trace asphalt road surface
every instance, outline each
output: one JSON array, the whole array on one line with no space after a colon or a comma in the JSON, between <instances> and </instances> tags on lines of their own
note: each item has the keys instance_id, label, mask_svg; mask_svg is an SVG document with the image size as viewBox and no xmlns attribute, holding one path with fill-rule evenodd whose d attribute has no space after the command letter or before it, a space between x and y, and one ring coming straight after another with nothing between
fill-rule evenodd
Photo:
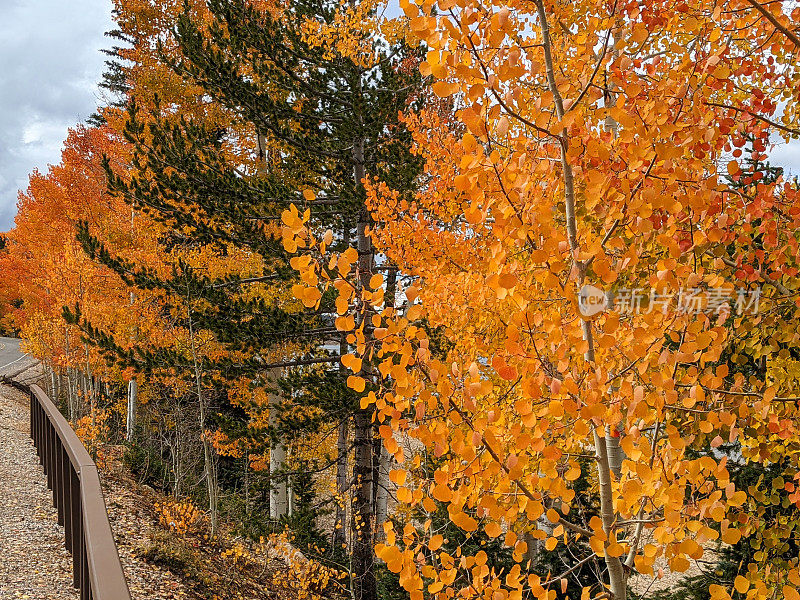
<instances>
[{"instance_id":1,"label":"asphalt road surface","mask_svg":"<svg viewBox=\"0 0 800 600\"><path fill-rule=\"evenodd\" d=\"M0 337L0 371L4 371L12 369L16 364L21 363L24 356L20 349L20 340L15 338Z\"/></svg>"}]
</instances>

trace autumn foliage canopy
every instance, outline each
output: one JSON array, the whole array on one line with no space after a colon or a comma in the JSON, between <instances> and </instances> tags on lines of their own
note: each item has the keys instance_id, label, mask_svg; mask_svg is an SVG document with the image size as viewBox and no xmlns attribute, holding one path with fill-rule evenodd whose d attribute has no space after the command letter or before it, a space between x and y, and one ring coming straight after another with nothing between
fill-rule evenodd
<instances>
[{"instance_id":1,"label":"autumn foliage canopy","mask_svg":"<svg viewBox=\"0 0 800 600\"><path fill-rule=\"evenodd\" d=\"M133 58L128 95L152 99L158 85L177 116L227 129L223 158L250 178L266 177L253 163L260 112L232 101L240 81L253 83L280 108L302 96L292 110L319 118L320 131L331 131L330 156L297 145L291 134L269 128L272 153L294 164L274 167L292 193L272 207L262 235L281 240L282 283L254 291L292 314L315 314L336 333L328 340L295 339L272 345L271 365L320 359L338 340L333 369L353 395L357 469L360 427L383 446L389 468L359 473L392 492L388 517L364 508L357 491L353 505L374 549L374 565L384 565L410 599L654 598L664 572L689 576L728 548L749 548L732 573L703 579L705 599L800 599L800 186L787 170L768 164L772 148L800 137L800 10L794 2L573 1L400 0L400 10L374 2L333 4L324 20L308 19L299 48L321 48L319 79L342 60L362 75L340 89L378 89L386 80L415 86L392 121L350 144L338 138L348 105L331 82L330 95L307 93L316 80L297 78L297 94L259 79L271 59L225 63L227 53L259 45L230 43L209 66L190 53L186 63ZM67 141L62 164L32 178L2 262L14 321L38 356L58 364L83 342L63 335L62 307L80 303L82 314L122 340L137 322L139 338L161 347L188 343L183 325L164 331L154 313L174 305L167 294L139 291L132 305L127 283L83 253L73 234L75 223L89 221L95 236L130 260L164 270L180 261L212 265L219 277L262 277L279 258L254 255L231 238L228 249L163 245L165 219L119 217L132 208L106 190L99 155L110 157L120 173L152 168L130 161L132 139L122 140L125 111L108 107L104 126L74 130ZM235 35L212 1L210 17L199 4L197 36ZM110 378L127 377L88 342L83 357ZM245 361L209 328L202 344L209 354ZM301 5L244 2L280 21ZM581 298L588 285L605 295L603 309L588 315ZM355 173L348 209L329 215ZM404 59L392 64L382 46L405 49ZM217 78L206 74L223 63L239 70ZM409 77L369 77L376 68ZM414 162L413 178L393 176ZM374 592L356 585L358 600Z\"/></svg>"}]
</instances>

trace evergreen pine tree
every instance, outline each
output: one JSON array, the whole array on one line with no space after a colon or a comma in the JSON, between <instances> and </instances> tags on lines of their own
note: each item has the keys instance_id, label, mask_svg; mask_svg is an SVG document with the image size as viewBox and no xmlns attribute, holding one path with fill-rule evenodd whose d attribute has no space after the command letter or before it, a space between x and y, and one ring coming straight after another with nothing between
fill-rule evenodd
<instances>
[{"instance_id":1,"label":"evergreen pine tree","mask_svg":"<svg viewBox=\"0 0 800 600\"><path fill-rule=\"evenodd\" d=\"M419 81L400 66L414 50L378 38L366 22L361 32L350 23L348 35L355 36L357 51L340 53L334 39L315 38L313 32L336 27L342 16L349 19L360 7L313 0L293 1L276 15L245 0L210 0L210 21L199 24L187 9L173 33L179 49L178 59L164 59L186 80L203 89L213 101L234 115L241 127L236 132L217 130L196 119L174 117L169 107L156 106L153 114L143 115L131 101L125 135L134 148L131 178L107 166L109 189L169 228L162 242L166 250L202 247L224 255L231 246L262 257L264 272L250 279L210 275L180 259L167 276L114 255L83 225L78 235L87 251L135 287L159 291L185 304L183 327L210 332L229 351L225 358L193 360L175 349L154 349L141 345L129 350L81 318L78 311L66 313L72 322L81 322L89 337L120 359L144 369L166 366L228 378L268 379L278 369L299 369L297 375L341 382L344 376L336 363L348 347L332 324L337 312L330 299L323 297L318 309L299 314L284 303L251 291L257 286L288 287L294 275L274 225L289 204L312 209L312 227L336 232L331 250L357 249L358 263L352 284L363 290L380 265L368 234L371 223L363 180L373 176L410 195L420 164L409 152L410 138L397 117L409 105ZM306 390L306 400L345 424L352 422L354 460L352 489L352 584L355 600L371 600L377 596L373 543L377 478L372 409L356 406L351 393L334 394L339 405L333 406L309 385L298 384ZM255 131L261 156L270 167L251 174L232 163L225 150L240 130ZM291 419L292 402L275 426L295 435L314 430L315 422ZM370 343L372 333L370 306L357 306L354 313ZM291 340L307 351L272 360L266 358ZM365 361L362 376L370 380L370 365ZM317 197L310 201L302 192L312 188ZM362 16L369 20L369 7Z\"/></svg>"}]
</instances>

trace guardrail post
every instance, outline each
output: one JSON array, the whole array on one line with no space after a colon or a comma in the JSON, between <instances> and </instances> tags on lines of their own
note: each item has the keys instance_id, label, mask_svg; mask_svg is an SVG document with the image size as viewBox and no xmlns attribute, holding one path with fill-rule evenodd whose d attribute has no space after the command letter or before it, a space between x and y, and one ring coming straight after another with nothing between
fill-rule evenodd
<instances>
[{"instance_id":1,"label":"guardrail post","mask_svg":"<svg viewBox=\"0 0 800 600\"><path fill-rule=\"evenodd\" d=\"M63 470L63 455L64 449L59 439L57 438L54 466L54 470L55 480L53 492L54 498L54 502L56 506L58 519L58 524L64 526L64 508L63 495L64 491Z\"/></svg>"},{"instance_id":2,"label":"guardrail post","mask_svg":"<svg viewBox=\"0 0 800 600\"><path fill-rule=\"evenodd\" d=\"M81 600L91 600L91 584L89 576L88 560L87 556L85 534L86 536L86 530L84 527L84 537L82 541L83 546L83 550L81 553Z\"/></svg>"},{"instance_id":3,"label":"guardrail post","mask_svg":"<svg viewBox=\"0 0 800 600\"><path fill-rule=\"evenodd\" d=\"M52 476L50 465L50 456L52 444L52 438L53 430L48 420L45 421L44 440L43 465L44 471L47 476L47 482L48 488L52 489L52 481L51 474Z\"/></svg>"},{"instance_id":4,"label":"guardrail post","mask_svg":"<svg viewBox=\"0 0 800 600\"><path fill-rule=\"evenodd\" d=\"M84 542L80 498L80 483L79 476L76 470L71 470L71 485L70 483L72 501L71 506L71 521L72 525L71 548L73 559L73 584L76 589L81 587L81 558L84 551Z\"/></svg>"},{"instance_id":5,"label":"guardrail post","mask_svg":"<svg viewBox=\"0 0 800 600\"><path fill-rule=\"evenodd\" d=\"M54 462L55 448L56 440L55 440L57 433L52 423L49 423L48 430L48 452L47 456L48 468L48 485L52 492L55 488L55 479ZM55 507L55 494L53 494L53 503Z\"/></svg>"},{"instance_id":6,"label":"guardrail post","mask_svg":"<svg viewBox=\"0 0 800 600\"><path fill-rule=\"evenodd\" d=\"M61 503L62 507L61 511L62 515L65 534L65 548L69 548L70 524L70 516L69 495L70 485L69 474L70 464L66 448L62 446L60 470L61 476Z\"/></svg>"}]
</instances>

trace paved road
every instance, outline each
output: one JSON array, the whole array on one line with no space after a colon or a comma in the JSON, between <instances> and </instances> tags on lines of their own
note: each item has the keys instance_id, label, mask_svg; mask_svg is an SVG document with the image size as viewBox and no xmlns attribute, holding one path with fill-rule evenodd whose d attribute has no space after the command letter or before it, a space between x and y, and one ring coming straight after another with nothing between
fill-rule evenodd
<instances>
[{"instance_id":1,"label":"paved road","mask_svg":"<svg viewBox=\"0 0 800 600\"><path fill-rule=\"evenodd\" d=\"M20 340L16 338L0 337L0 371L4 371L8 367L21 361L21 360L24 355L20 349Z\"/></svg>"},{"instance_id":2,"label":"paved road","mask_svg":"<svg viewBox=\"0 0 800 600\"><path fill-rule=\"evenodd\" d=\"M0 337L0 376L7 376L24 383L28 383L37 382L42 376L42 369L40 363L34 358L24 353L20 349L20 340L15 338Z\"/></svg>"}]
</instances>

